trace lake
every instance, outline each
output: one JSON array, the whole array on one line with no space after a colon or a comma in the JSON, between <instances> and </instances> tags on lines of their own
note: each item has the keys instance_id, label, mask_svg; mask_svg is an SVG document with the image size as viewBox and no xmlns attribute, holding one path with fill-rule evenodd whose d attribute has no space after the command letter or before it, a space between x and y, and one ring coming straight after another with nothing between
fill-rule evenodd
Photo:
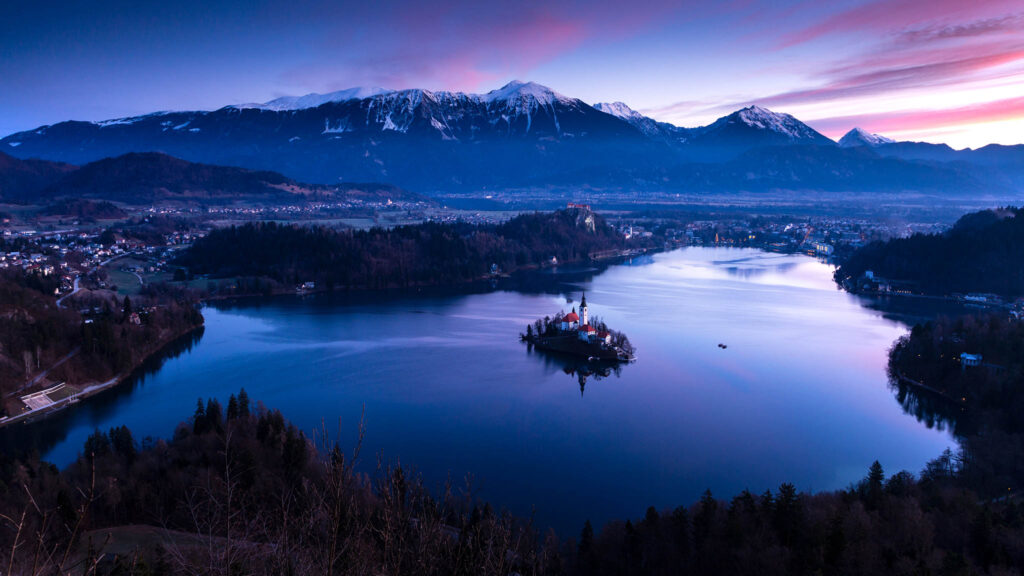
<instances>
[{"instance_id":1,"label":"lake","mask_svg":"<svg viewBox=\"0 0 1024 576\"><path fill-rule=\"evenodd\" d=\"M915 472L955 441L947 430L931 429L904 413L886 382L887 349L908 327L885 306L836 290L830 266L809 257L742 249L690 248L640 258L598 270L559 270L531 274L529 282L485 290L395 295L288 297L215 304L205 308L206 328L199 340L186 342L131 382L82 403L60 417L0 434L37 445L46 458L62 466L75 458L91 431L126 424L137 437L171 435L176 425L194 412L197 397L226 399L244 386L250 397L278 410L309 434L322 423L351 450L363 412L366 424L361 468L372 473L378 456L415 468L438 491L448 477L459 487L470 474L476 495L524 517L535 510L537 523L576 535L586 518L598 525L612 518L641 517L648 506L663 508L694 502L706 488L727 499L747 487L756 494L789 481L807 492L843 488L863 477L876 458L889 474L904 469ZM627 334L637 350L637 362L611 370L593 370L583 363L530 350L517 337L533 319L572 308L584 290L592 314Z\"/></svg>"}]
</instances>

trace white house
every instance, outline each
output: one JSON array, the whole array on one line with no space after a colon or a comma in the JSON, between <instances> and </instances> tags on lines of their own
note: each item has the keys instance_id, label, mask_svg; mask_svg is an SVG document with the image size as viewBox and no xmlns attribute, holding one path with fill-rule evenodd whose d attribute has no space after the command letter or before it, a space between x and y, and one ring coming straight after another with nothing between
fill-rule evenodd
<instances>
[{"instance_id":1,"label":"white house","mask_svg":"<svg viewBox=\"0 0 1024 576\"><path fill-rule=\"evenodd\" d=\"M967 367L973 367L980 366L982 359L982 355L978 354L962 353L960 356L962 366Z\"/></svg>"},{"instance_id":2,"label":"white house","mask_svg":"<svg viewBox=\"0 0 1024 576\"><path fill-rule=\"evenodd\" d=\"M568 314L562 318L561 330L565 331L574 330L578 328L579 324L579 318L576 312L574 307L572 311Z\"/></svg>"}]
</instances>

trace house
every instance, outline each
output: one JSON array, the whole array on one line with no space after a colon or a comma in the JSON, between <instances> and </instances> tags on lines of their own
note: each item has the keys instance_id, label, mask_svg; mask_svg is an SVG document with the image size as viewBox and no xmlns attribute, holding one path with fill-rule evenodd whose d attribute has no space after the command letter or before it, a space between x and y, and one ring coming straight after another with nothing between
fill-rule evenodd
<instances>
[{"instance_id":1,"label":"house","mask_svg":"<svg viewBox=\"0 0 1024 576\"><path fill-rule=\"evenodd\" d=\"M587 325L583 325L578 328L578 334L580 340L589 342L592 338L596 337L597 331L593 326Z\"/></svg>"},{"instance_id":2,"label":"house","mask_svg":"<svg viewBox=\"0 0 1024 576\"><path fill-rule=\"evenodd\" d=\"M561 327L560 327L562 331L568 331L577 329L579 326L579 318L574 307L571 312L562 318Z\"/></svg>"},{"instance_id":3,"label":"house","mask_svg":"<svg viewBox=\"0 0 1024 576\"><path fill-rule=\"evenodd\" d=\"M982 359L982 355L978 354L962 353L960 356L961 363L963 368L970 367L976 367L981 365Z\"/></svg>"}]
</instances>

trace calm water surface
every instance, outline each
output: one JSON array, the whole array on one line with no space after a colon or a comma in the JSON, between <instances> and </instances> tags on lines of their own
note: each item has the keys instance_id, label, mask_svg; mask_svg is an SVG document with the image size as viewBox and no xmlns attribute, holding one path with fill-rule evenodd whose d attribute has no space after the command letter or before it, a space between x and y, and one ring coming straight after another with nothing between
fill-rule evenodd
<instances>
[{"instance_id":1,"label":"calm water surface","mask_svg":"<svg viewBox=\"0 0 1024 576\"><path fill-rule=\"evenodd\" d=\"M550 274L544 290L425 296L281 298L206 308L206 331L198 342L151 373L37 426L30 434L48 459L63 465L75 458L91 430L127 424L137 436L170 436L176 424L193 412L197 397L222 399L244 387L251 397L279 410L308 433L323 421L350 446L365 406L364 469L373 470L377 454L416 468L432 488L471 475L480 496L523 516L535 508L538 522L574 534L584 522L641 516L647 506L670 507L695 501L706 488L725 498L747 487L757 493L790 481L805 491L842 488L864 476L875 458L889 471L916 470L955 442L947 431L930 429L904 413L886 385L886 350L907 327L834 287L830 267L810 258L745 250L692 248L648 257L594 274ZM603 375L577 371L574 362L527 350L516 337L535 318L569 308L584 289L592 313L626 333L638 350L638 362Z\"/></svg>"}]
</instances>

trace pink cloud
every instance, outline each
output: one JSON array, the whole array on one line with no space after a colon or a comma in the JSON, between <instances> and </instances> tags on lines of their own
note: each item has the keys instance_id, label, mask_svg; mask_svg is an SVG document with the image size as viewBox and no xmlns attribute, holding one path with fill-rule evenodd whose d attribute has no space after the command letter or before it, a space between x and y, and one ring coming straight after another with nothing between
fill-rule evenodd
<instances>
[{"instance_id":1,"label":"pink cloud","mask_svg":"<svg viewBox=\"0 0 1024 576\"><path fill-rule=\"evenodd\" d=\"M1022 73L1019 66L1006 66L1024 62L1024 41L1005 42L993 40L965 45L958 43L928 46L918 51L905 50L879 51L862 54L818 73L821 82L818 86L773 94L751 99L725 99L724 103L718 103L701 107L698 102L684 101L655 108L651 112L663 116L701 113L724 114L751 103L773 108L833 102L851 98L888 94L925 88L955 88L965 83L1019 77Z\"/></svg>"},{"instance_id":2,"label":"pink cloud","mask_svg":"<svg viewBox=\"0 0 1024 576\"><path fill-rule=\"evenodd\" d=\"M981 18L998 17L1021 10L1020 0L997 0L975 1L953 0L876 0L827 17L823 20L810 26L784 36L778 46L784 48L808 42L833 34L866 33L874 35L901 30L928 23L973 20Z\"/></svg>"},{"instance_id":3,"label":"pink cloud","mask_svg":"<svg viewBox=\"0 0 1024 576\"><path fill-rule=\"evenodd\" d=\"M1024 119L1024 97L1019 97L942 110L920 110L908 112L897 112L866 114L827 118L813 122L814 126L826 134L834 137L841 135L854 126L859 126L869 131L883 134L887 133L932 130L984 123L1010 121Z\"/></svg>"},{"instance_id":4,"label":"pink cloud","mask_svg":"<svg viewBox=\"0 0 1024 576\"><path fill-rule=\"evenodd\" d=\"M362 18L362 14L329 15L330 25L314 49L313 64L292 67L285 75L287 81L313 86L329 83L338 88L358 83L400 88L421 87L468 90L490 87L498 80L527 75L537 66L582 46L589 41L607 41L630 36L658 22L658 18L679 10L678 4L666 1L649 3L626 10L612 10L610 6L580 2L544 3L494 3L451 0L447 2L404 5L396 2L373 6L373 10L393 13L387 20ZM353 22L374 22L369 28L357 28Z\"/></svg>"},{"instance_id":5,"label":"pink cloud","mask_svg":"<svg viewBox=\"0 0 1024 576\"><path fill-rule=\"evenodd\" d=\"M1018 1L1001 0L966 2L955 0L895 0L869 2L837 13L833 12L793 32L786 33L787 23L814 9L806 3L789 6L789 14L784 6L776 13L757 10L757 18L765 22L750 39L757 43L779 38L777 48L790 47L824 37L844 34L859 38L862 48L857 52L839 51L831 62L817 55L809 59L794 57L808 65L804 86L758 97L722 98L717 102L702 105L691 100L650 108L650 112L662 118L700 117L702 122L712 115L723 115L752 103L774 108L821 104L925 90L955 90L966 85L1021 77L1024 58L1024 8ZM823 129L839 133L850 128L852 119L825 119ZM863 119L879 121L885 117L884 99L866 105L874 114ZM937 126L947 118L940 112L929 112L913 117L916 123L926 125L929 118L934 118ZM993 110L969 109L960 111L948 118L994 114ZM794 70L792 57L782 69Z\"/></svg>"},{"instance_id":6,"label":"pink cloud","mask_svg":"<svg viewBox=\"0 0 1024 576\"><path fill-rule=\"evenodd\" d=\"M979 19L963 23L939 25L931 25L905 31L898 36L898 41L908 44L917 44L923 42L970 38L1005 33L1015 34L1024 29L1024 14L1016 13L996 17Z\"/></svg>"},{"instance_id":7,"label":"pink cloud","mask_svg":"<svg viewBox=\"0 0 1024 576\"><path fill-rule=\"evenodd\" d=\"M1006 64L1024 60L1024 47L1007 47L1004 51L973 57L964 57L959 50L951 51L950 56L959 56L959 59L913 64L908 60L907 65L857 72L855 67L845 68L851 74L838 77L820 87L776 94L757 100L768 106L780 106L837 100L843 98L878 94L907 89L916 89L932 86L959 84L967 80L977 80L980 72L987 79L1018 75L1020 71L1008 70L992 70Z\"/></svg>"}]
</instances>

